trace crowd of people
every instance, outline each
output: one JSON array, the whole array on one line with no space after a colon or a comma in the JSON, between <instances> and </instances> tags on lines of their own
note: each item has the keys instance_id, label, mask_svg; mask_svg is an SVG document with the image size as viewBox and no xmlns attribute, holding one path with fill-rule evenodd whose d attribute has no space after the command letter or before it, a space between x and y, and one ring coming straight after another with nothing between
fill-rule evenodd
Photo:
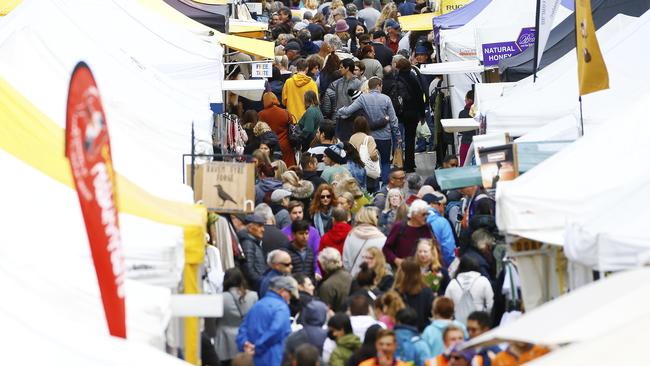
<instances>
[{"instance_id":1,"label":"crowd of people","mask_svg":"<svg viewBox=\"0 0 650 366\"><path fill-rule=\"evenodd\" d=\"M376 0L333 1L269 2L270 32L277 45L273 73L261 103L241 98L230 99L230 112L239 115L248 138L245 149L256 165L255 208L253 215L229 215L241 248L236 267L226 270L224 284L224 316L217 320L215 346L221 365L417 365L516 365L544 351L530 345L516 343L504 350L496 347L465 350L460 345L495 326L512 306L503 287L502 253L495 249L498 235L494 218L494 199L477 185L443 192L434 176L424 177L415 173L415 151L442 145L432 134L440 78L419 74L418 65L432 62L434 51L430 32L401 32L398 16L432 11L427 2L407 0L388 2ZM437 165L443 168L456 167L462 158L440 151ZM251 77L243 63L230 71L229 78ZM473 97L470 91L463 114L469 113Z\"/></svg>"},{"instance_id":2,"label":"crowd of people","mask_svg":"<svg viewBox=\"0 0 650 366\"><path fill-rule=\"evenodd\" d=\"M272 165L268 150L254 153L257 168L256 205L253 215L228 215L237 233L242 252L235 267L226 271L224 282L224 316L217 320L215 346L222 365L407 365L513 365L539 349L525 344L503 350L496 347L474 350L461 350L462 343L483 333L499 322L508 305L503 289L503 272L495 246L498 234L494 220L494 199L478 186L443 192L433 176L425 178L395 166L389 171L387 182L372 196L352 174L344 160L354 150L338 144L332 125L323 124L317 133L333 143L315 147L316 153L302 153L299 166ZM460 214L449 208L458 207L459 200L466 201ZM446 159L446 167L456 163L456 157ZM319 154L325 164L319 176ZM457 220L460 231L454 229Z\"/></svg>"}]
</instances>

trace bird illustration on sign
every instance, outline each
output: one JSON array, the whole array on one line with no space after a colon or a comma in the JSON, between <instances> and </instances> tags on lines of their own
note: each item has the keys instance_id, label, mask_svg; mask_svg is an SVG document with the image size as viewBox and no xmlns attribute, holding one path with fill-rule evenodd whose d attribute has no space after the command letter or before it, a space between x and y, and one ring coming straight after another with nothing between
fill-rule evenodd
<instances>
[{"instance_id":1,"label":"bird illustration on sign","mask_svg":"<svg viewBox=\"0 0 650 366\"><path fill-rule=\"evenodd\" d=\"M221 207L223 207L227 201L230 201L236 205L238 205L236 201L224 190L220 184L217 184L213 187L217 188L217 192L218 196L222 199L222 202Z\"/></svg>"}]
</instances>

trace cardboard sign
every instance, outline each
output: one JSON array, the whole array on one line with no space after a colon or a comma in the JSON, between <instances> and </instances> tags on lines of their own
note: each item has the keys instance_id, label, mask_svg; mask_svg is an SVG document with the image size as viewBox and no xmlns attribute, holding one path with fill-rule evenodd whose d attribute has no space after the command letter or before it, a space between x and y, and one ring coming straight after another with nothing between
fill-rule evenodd
<instances>
[{"instance_id":1,"label":"cardboard sign","mask_svg":"<svg viewBox=\"0 0 650 366\"><path fill-rule=\"evenodd\" d=\"M481 163L480 168L483 187L488 189L492 188L496 188L497 182L514 180L518 175L517 149L515 144L508 144L503 145L479 149L479 159Z\"/></svg>"},{"instance_id":2,"label":"cardboard sign","mask_svg":"<svg viewBox=\"0 0 650 366\"><path fill-rule=\"evenodd\" d=\"M272 76L272 63L268 62L264 63L255 63L251 64L252 66L252 77L261 78L271 78Z\"/></svg>"},{"instance_id":3,"label":"cardboard sign","mask_svg":"<svg viewBox=\"0 0 650 366\"><path fill-rule=\"evenodd\" d=\"M255 205L255 171L254 164L250 163L226 162L211 162L204 164L195 166L194 189L194 193L195 200L202 200L208 210L229 213L252 213ZM190 172L192 167L188 166L186 168L188 178L186 184L191 185Z\"/></svg>"}]
</instances>

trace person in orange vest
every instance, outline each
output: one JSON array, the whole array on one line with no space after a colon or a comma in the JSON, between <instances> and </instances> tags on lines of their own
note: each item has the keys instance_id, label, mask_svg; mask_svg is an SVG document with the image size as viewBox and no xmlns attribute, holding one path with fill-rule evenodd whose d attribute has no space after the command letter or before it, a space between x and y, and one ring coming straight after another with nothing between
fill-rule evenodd
<instances>
[{"instance_id":1,"label":"person in orange vest","mask_svg":"<svg viewBox=\"0 0 650 366\"><path fill-rule=\"evenodd\" d=\"M542 356L551 351L548 348L523 342L511 342L509 346L506 350L499 353L496 356L492 361L492 366L517 366L533 360Z\"/></svg>"},{"instance_id":2,"label":"person in orange vest","mask_svg":"<svg viewBox=\"0 0 650 366\"><path fill-rule=\"evenodd\" d=\"M463 329L452 324L451 324L443 331L443 339L445 350L443 353L436 356L425 361L425 366L448 366L450 361L451 351L456 344L461 344L464 340L464 333Z\"/></svg>"},{"instance_id":3,"label":"person in orange vest","mask_svg":"<svg viewBox=\"0 0 650 366\"><path fill-rule=\"evenodd\" d=\"M359 366L408 366L408 363L395 359L395 354L397 347L396 336L394 330L382 329L378 331L375 344L377 351L377 355L360 363Z\"/></svg>"}]
</instances>

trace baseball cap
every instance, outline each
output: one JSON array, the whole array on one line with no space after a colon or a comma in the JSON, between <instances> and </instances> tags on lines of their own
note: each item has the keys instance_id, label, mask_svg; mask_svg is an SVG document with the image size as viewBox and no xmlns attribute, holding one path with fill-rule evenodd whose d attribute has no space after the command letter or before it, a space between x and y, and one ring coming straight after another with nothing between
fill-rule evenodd
<instances>
[{"instance_id":1,"label":"baseball cap","mask_svg":"<svg viewBox=\"0 0 650 366\"><path fill-rule=\"evenodd\" d=\"M428 204L440 202L443 199L432 193L428 193L423 196L422 199L423 200Z\"/></svg>"},{"instance_id":2,"label":"baseball cap","mask_svg":"<svg viewBox=\"0 0 650 366\"><path fill-rule=\"evenodd\" d=\"M393 19L388 19L385 24L386 27L388 27L399 30L401 27L399 23Z\"/></svg>"},{"instance_id":3,"label":"baseball cap","mask_svg":"<svg viewBox=\"0 0 650 366\"><path fill-rule=\"evenodd\" d=\"M472 359L476 356L476 352L472 349L469 349L461 350L462 346L462 344L457 344L452 347L452 349L450 353L450 357L460 357L467 361L469 365L472 361Z\"/></svg>"},{"instance_id":4,"label":"baseball cap","mask_svg":"<svg viewBox=\"0 0 650 366\"><path fill-rule=\"evenodd\" d=\"M270 283L269 288L274 289L284 289L290 292L292 296L297 299L299 298L298 286L297 282L293 277L289 276L278 276L271 279Z\"/></svg>"},{"instance_id":5,"label":"baseball cap","mask_svg":"<svg viewBox=\"0 0 650 366\"><path fill-rule=\"evenodd\" d=\"M290 195L293 194L289 191L284 189L278 189L272 192L271 199L274 202L279 202L286 197L292 196Z\"/></svg>"},{"instance_id":6,"label":"baseball cap","mask_svg":"<svg viewBox=\"0 0 650 366\"><path fill-rule=\"evenodd\" d=\"M266 220L262 217L260 215L254 214L250 214L245 217L245 221L247 224L252 223L263 225L266 223Z\"/></svg>"},{"instance_id":7,"label":"baseball cap","mask_svg":"<svg viewBox=\"0 0 650 366\"><path fill-rule=\"evenodd\" d=\"M300 52L301 50L301 49L300 45L296 42L289 42L285 47L285 51L287 51L291 50Z\"/></svg>"}]
</instances>

